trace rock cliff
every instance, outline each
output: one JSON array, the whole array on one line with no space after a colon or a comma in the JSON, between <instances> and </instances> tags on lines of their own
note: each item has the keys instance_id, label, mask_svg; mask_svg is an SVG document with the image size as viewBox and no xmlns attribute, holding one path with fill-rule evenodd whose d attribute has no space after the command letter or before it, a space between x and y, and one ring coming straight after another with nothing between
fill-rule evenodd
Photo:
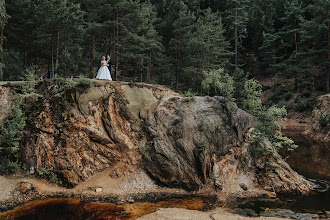
<instances>
[{"instance_id":1,"label":"rock cliff","mask_svg":"<svg viewBox=\"0 0 330 220\"><path fill-rule=\"evenodd\" d=\"M310 184L290 168L277 153L260 156L251 154L247 137L255 121L254 117L239 109L236 104L222 97L183 97L169 89L162 86L134 83L106 82L93 82L90 87L82 89L71 88L59 94L57 85L49 81L40 83L36 90L44 95L27 112L27 126L24 131L20 146L22 154L22 159L31 173L43 167L52 167L58 178L70 186L74 186L99 172L108 168L112 177L119 177L125 175L131 166L146 171L158 184L170 187L178 187L190 190L196 190L206 185L213 186L216 190L229 191L246 191L252 189L259 188L277 192L307 192L310 188ZM265 141L264 145L272 151L271 144ZM1 95L1 102L5 103L8 99ZM0 91L6 91L10 88L2 86ZM4 110L0 108L0 116L5 115Z\"/></svg>"}]
</instances>

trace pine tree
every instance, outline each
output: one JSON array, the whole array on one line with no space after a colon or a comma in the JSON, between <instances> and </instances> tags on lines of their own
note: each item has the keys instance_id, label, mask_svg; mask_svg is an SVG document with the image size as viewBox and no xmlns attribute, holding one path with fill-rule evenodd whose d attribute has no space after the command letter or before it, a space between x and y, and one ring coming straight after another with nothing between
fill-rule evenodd
<instances>
[{"instance_id":1,"label":"pine tree","mask_svg":"<svg viewBox=\"0 0 330 220\"><path fill-rule=\"evenodd\" d=\"M0 23L1 27L0 46L1 44L0 51L0 80L3 80L4 76L3 77L5 63L4 54L5 53L4 46L5 37L4 34L4 29L6 24L9 17L6 11L5 4L4 0L0 1Z\"/></svg>"},{"instance_id":2,"label":"pine tree","mask_svg":"<svg viewBox=\"0 0 330 220\"><path fill-rule=\"evenodd\" d=\"M181 73L181 77L187 75L187 68L193 65L193 60L191 55L193 55L193 48L189 47L187 40L192 41L196 40L192 38L194 35L194 24L196 20L195 16L182 1L180 4L180 9L178 18L173 24L173 36L169 44L170 48L169 50L171 51L175 65L175 89L178 90L179 86L179 79Z\"/></svg>"},{"instance_id":3,"label":"pine tree","mask_svg":"<svg viewBox=\"0 0 330 220\"><path fill-rule=\"evenodd\" d=\"M302 3L298 0L294 0L285 4L285 14L281 19L284 25L280 30L276 32L277 39L279 44L276 53L276 57L277 63L273 65L280 71L284 71L291 75L293 73L295 80L295 92L298 88L298 74L305 71L298 65L299 61L299 57L300 48L299 43L300 39L299 32L299 26L303 19L303 15L304 11L303 10Z\"/></svg>"},{"instance_id":4,"label":"pine tree","mask_svg":"<svg viewBox=\"0 0 330 220\"><path fill-rule=\"evenodd\" d=\"M31 0L29 7L29 11L32 17L31 21L33 26L34 26L33 35L35 39L36 47L41 51L35 51L36 54L40 53L50 58L49 65L49 69L54 73L58 73L59 62L59 58L63 50L75 55L78 59L80 55L79 41L81 26L80 26L82 19L82 13L79 5L68 3L67 0L53 0L49 1L43 0ZM74 63L76 60L72 60ZM48 51L50 51L48 55Z\"/></svg>"},{"instance_id":5,"label":"pine tree","mask_svg":"<svg viewBox=\"0 0 330 220\"><path fill-rule=\"evenodd\" d=\"M150 83L151 77L151 72L154 66L158 64L161 53L165 50L161 42L162 39L155 27L158 19L156 13L154 6L150 2L146 2L141 4L140 9L140 14L139 14L141 22L138 27L139 36L142 36L142 40L143 56L141 60L142 66L146 65L145 69L147 73L146 80L147 83ZM141 71L140 81L143 81L142 77L143 71Z\"/></svg>"},{"instance_id":6,"label":"pine tree","mask_svg":"<svg viewBox=\"0 0 330 220\"><path fill-rule=\"evenodd\" d=\"M228 39L233 39L231 42L234 47L235 55L235 60L234 62L237 67L239 65L239 61L238 59L240 54L244 48L242 43L243 39L247 37L247 32L248 14L247 10L249 2L251 1L248 0L234 0L230 1L227 1L227 9L225 13L225 21L227 29L227 33Z\"/></svg>"},{"instance_id":7,"label":"pine tree","mask_svg":"<svg viewBox=\"0 0 330 220\"><path fill-rule=\"evenodd\" d=\"M326 83L324 86L327 93L329 93L330 67L330 23L329 14L330 2L326 0L318 0L311 4L305 9L310 15L310 19L306 20L301 26L301 56L300 65L307 68L311 69L316 67L320 69L319 79L321 82L320 84Z\"/></svg>"}]
</instances>

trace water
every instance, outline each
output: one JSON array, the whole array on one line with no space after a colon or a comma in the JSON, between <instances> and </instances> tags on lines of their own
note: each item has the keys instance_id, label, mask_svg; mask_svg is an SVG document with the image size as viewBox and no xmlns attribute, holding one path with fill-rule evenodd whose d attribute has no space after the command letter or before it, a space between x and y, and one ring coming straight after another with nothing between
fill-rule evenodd
<instances>
[{"instance_id":1,"label":"water","mask_svg":"<svg viewBox=\"0 0 330 220\"><path fill-rule=\"evenodd\" d=\"M238 214L246 216L261 216L284 217L303 220L314 219L330 219L330 182L325 180L309 179L310 181L314 183L312 190L312 192L307 195L293 196L285 195L281 195L275 199L264 199L260 198L254 199L243 199L236 202L235 205L238 207L234 210Z\"/></svg>"},{"instance_id":2,"label":"water","mask_svg":"<svg viewBox=\"0 0 330 220\"><path fill-rule=\"evenodd\" d=\"M95 220L98 219L102 220L109 219L134 219L152 213L160 208L181 208L204 211L212 209L219 205L215 197L187 197L183 198L172 198L149 202L138 202L119 205L113 203L85 202L78 199L55 199L39 200L28 203L4 213L0 213L0 220L4 219L23 220L62 220L91 219ZM330 219L330 182L325 180L311 179L309 180L314 183L312 192L307 195L294 196L292 195L281 195L275 199L258 198L248 199L243 199L239 200L234 203L234 213L246 216L262 216L283 217L302 220L317 219Z\"/></svg>"},{"instance_id":3,"label":"water","mask_svg":"<svg viewBox=\"0 0 330 220\"><path fill-rule=\"evenodd\" d=\"M158 201L148 202L137 202L129 204L118 205L113 203L85 202L78 199L55 199L39 200L31 202L4 213L0 213L0 220L4 219L21 220L78 220L82 219L86 220L91 219L89 220L128 219L134 219L152 213L160 208L184 208L192 210L196 210L205 211L214 208L217 203L216 198L202 197L187 197L185 198L171 198Z\"/></svg>"}]
</instances>

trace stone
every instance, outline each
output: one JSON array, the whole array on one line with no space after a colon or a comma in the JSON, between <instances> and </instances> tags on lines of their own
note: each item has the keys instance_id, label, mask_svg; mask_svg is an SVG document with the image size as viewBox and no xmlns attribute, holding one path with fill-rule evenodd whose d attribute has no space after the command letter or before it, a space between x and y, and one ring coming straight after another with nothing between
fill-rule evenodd
<instances>
[{"instance_id":1,"label":"stone","mask_svg":"<svg viewBox=\"0 0 330 220\"><path fill-rule=\"evenodd\" d=\"M99 187L97 187L96 189L95 187L95 192L98 193L103 191L103 188Z\"/></svg>"},{"instance_id":2,"label":"stone","mask_svg":"<svg viewBox=\"0 0 330 220\"><path fill-rule=\"evenodd\" d=\"M255 123L255 118L237 107L235 103L223 97L195 97L188 100L175 92L163 86L138 83L112 82L95 82L87 89L68 90L61 98L51 95L56 93L56 89L50 80L39 86L44 89L44 99L33 106L28 125L23 132L20 145L22 156L22 160L26 165L28 170L34 171L42 167L51 167L64 184L73 187L105 169L109 169L109 175L117 179L127 176L131 167L140 170L146 170L149 176L157 183L163 186L182 188L190 191L197 190L207 185L220 189L224 192L242 192L241 182L249 189L253 188L268 189L278 192L307 192L310 188L310 183L293 171L283 159L278 155L269 141L263 143L267 149L274 150L272 155L261 156L256 158L251 153L247 139ZM102 192L102 187L96 187L94 192ZM5 97L1 102L7 102Z\"/></svg>"},{"instance_id":3,"label":"stone","mask_svg":"<svg viewBox=\"0 0 330 220\"><path fill-rule=\"evenodd\" d=\"M32 184L27 182L21 182L20 185L20 191L22 194L26 194L34 188Z\"/></svg>"}]
</instances>

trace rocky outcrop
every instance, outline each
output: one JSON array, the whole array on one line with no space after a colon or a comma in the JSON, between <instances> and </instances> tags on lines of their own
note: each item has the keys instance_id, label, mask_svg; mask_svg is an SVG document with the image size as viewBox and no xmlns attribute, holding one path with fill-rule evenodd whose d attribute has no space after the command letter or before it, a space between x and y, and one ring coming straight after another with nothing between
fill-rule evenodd
<instances>
[{"instance_id":1,"label":"rocky outcrop","mask_svg":"<svg viewBox=\"0 0 330 220\"><path fill-rule=\"evenodd\" d=\"M305 192L309 190L310 184L291 169L276 152L263 156L251 154L247 137L255 121L254 117L237 108L236 104L222 97L182 97L171 90L161 86L142 84L111 82L94 82L88 89L72 88L59 95L58 85L48 81L39 84L37 90L44 95L29 108L27 127L24 131L21 143L22 158L28 169L32 173L41 168L52 168L61 180L70 186L74 186L92 176L99 171L109 168L111 177L122 177L130 167L146 170L151 177L159 184L171 187L178 187L190 190L196 190L206 185L214 186L218 190L229 192L243 192L258 188L279 192ZM274 151L269 142L262 144L271 151Z\"/></svg>"},{"instance_id":2,"label":"rocky outcrop","mask_svg":"<svg viewBox=\"0 0 330 220\"><path fill-rule=\"evenodd\" d=\"M277 192L308 191L310 185L305 180L291 169L274 150L268 141L263 144L274 153L262 156L252 155L246 138L248 133L255 121L254 117L239 109L236 104L222 97L200 97L190 98L172 97L163 101L158 107L154 114L149 116L148 129L150 137L143 154L143 160L148 171L157 181L168 186L182 187L191 190L196 190L205 184L214 185L217 189L227 192L245 191L258 187Z\"/></svg>"},{"instance_id":3,"label":"rocky outcrop","mask_svg":"<svg viewBox=\"0 0 330 220\"><path fill-rule=\"evenodd\" d=\"M286 128L282 130L288 137L292 138L299 147L294 151L288 153L289 156L287 162L293 167L313 176L330 179L330 128L329 122L330 112L330 94L319 97L312 113L311 123L300 123L296 120L290 118L286 123Z\"/></svg>"}]
</instances>

